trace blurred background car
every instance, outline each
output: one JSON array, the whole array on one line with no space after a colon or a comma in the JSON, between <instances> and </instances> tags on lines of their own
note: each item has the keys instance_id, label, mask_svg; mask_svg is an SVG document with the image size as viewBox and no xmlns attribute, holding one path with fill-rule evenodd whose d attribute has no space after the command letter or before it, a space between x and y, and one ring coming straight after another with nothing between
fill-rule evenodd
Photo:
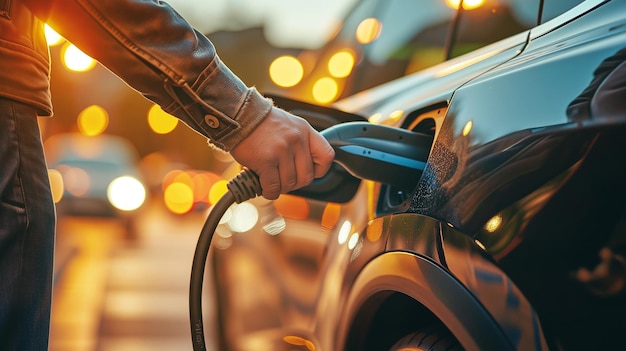
<instances>
[{"instance_id":1,"label":"blurred background car","mask_svg":"<svg viewBox=\"0 0 626 351\"><path fill-rule=\"evenodd\" d=\"M211 276L215 289L216 323L222 350L350 350L359 351L420 349L437 350L541 350L622 349L626 344L622 331L626 326L626 229L625 140L626 124L625 89L626 2L621 1L462 1L439 26L443 61L415 72L404 70L400 78L357 93L332 104L334 111L312 106L307 102L276 98L276 103L302 115L320 130L346 121L346 112L365 120L433 137L423 171L410 188L392 183L353 179L334 171L318 185L269 201L258 198L236 206L217 229L212 253ZM441 8L443 2L361 1L348 17L345 24L388 16L396 21L383 22L380 33L406 33L397 27L427 23L409 19ZM364 44L361 53L382 54L386 58L421 57L401 54L423 45L418 42L384 51L377 50L374 41ZM458 43L474 29L479 33L475 46ZM428 38L434 32L427 30L419 37Z\"/></svg>"},{"instance_id":2,"label":"blurred background car","mask_svg":"<svg viewBox=\"0 0 626 351\"><path fill-rule=\"evenodd\" d=\"M68 133L54 135L46 141L45 147L58 214L62 216L88 216L114 218L122 220L129 231L129 238L133 235L136 216L146 201L147 193L142 176L139 170L137 153L130 141L117 136L104 134L89 136L78 133Z\"/></svg>"}]
</instances>

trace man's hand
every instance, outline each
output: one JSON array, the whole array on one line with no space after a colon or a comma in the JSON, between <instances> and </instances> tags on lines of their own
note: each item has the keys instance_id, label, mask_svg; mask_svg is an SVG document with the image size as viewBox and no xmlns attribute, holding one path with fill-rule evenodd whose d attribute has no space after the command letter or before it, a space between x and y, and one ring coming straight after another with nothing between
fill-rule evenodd
<instances>
[{"instance_id":1,"label":"man's hand","mask_svg":"<svg viewBox=\"0 0 626 351\"><path fill-rule=\"evenodd\" d=\"M274 107L270 113L253 132L231 151L231 154L237 162L255 172L259 177L263 192L263 197L271 200L276 199L279 195L308 185L316 178L322 177L330 169L334 156L334 151L325 138L309 125L307 121L278 108Z\"/></svg>"}]
</instances>

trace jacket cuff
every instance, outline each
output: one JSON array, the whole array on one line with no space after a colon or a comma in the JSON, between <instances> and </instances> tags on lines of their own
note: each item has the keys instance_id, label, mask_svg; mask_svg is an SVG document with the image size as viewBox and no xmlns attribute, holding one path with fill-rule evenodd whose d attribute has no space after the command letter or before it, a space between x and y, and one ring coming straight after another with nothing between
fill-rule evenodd
<instances>
[{"instance_id":1,"label":"jacket cuff","mask_svg":"<svg viewBox=\"0 0 626 351\"><path fill-rule=\"evenodd\" d=\"M164 86L165 90L174 101L163 109L180 119L197 132L209 139L209 143L220 149L229 152L252 132L270 112L273 106L272 100L265 98L254 87L248 87L221 62L220 58L216 56L200 75L194 84L190 85L183 80L177 82L167 79Z\"/></svg>"},{"instance_id":2,"label":"jacket cuff","mask_svg":"<svg viewBox=\"0 0 626 351\"><path fill-rule=\"evenodd\" d=\"M234 119L239 125L238 129L217 140L213 140L209 139L209 143L214 145L223 150L229 152L252 133L252 132L269 114L273 106L273 101L263 96L254 88L249 88L243 104L237 115Z\"/></svg>"}]
</instances>

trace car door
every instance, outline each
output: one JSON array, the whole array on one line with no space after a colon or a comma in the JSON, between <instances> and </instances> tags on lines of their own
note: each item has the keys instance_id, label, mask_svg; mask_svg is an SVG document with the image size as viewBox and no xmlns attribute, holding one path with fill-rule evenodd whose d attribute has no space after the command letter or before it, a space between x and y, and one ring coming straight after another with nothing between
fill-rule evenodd
<instances>
[{"instance_id":1,"label":"car door","mask_svg":"<svg viewBox=\"0 0 626 351\"><path fill-rule=\"evenodd\" d=\"M613 348L624 343L619 334L626 324L624 314L623 275L614 275L612 269L623 270L624 232L622 227L626 189L623 183L624 148L623 135L626 130L624 99L624 44L626 40L626 6L620 1L586 1L571 10L531 30L529 44L521 54L466 84L455 92L431 156L432 168L420 185L423 191L414 197L409 211L439 218L474 238L523 292L537 312L551 348ZM606 265L617 265L602 276L597 269Z\"/></svg>"}]
</instances>

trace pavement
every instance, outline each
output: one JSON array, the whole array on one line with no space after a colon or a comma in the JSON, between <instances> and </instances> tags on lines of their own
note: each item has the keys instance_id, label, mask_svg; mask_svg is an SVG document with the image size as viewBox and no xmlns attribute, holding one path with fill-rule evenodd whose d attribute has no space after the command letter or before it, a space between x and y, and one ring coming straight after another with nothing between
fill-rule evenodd
<instances>
[{"instance_id":1,"label":"pavement","mask_svg":"<svg viewBox=\"0 0 626 351\"><path fill-rule=\"evenodd\" d=\"M179 216L168 213L161 207L153 205L138 225L139 234L137 238L130 242L125 238L124 227L116 222L90 218L65 218L59 220L51 328L50 351L151 351L192 350L189 322L188 298L189 294L189 279L193 254L198 236L205 218L204 213L195 213ZM212 343L212 330L206 324L210 322L211 306L204 304L206 339L208 351L216 350Z\"/></svg>"}]
</instances>

